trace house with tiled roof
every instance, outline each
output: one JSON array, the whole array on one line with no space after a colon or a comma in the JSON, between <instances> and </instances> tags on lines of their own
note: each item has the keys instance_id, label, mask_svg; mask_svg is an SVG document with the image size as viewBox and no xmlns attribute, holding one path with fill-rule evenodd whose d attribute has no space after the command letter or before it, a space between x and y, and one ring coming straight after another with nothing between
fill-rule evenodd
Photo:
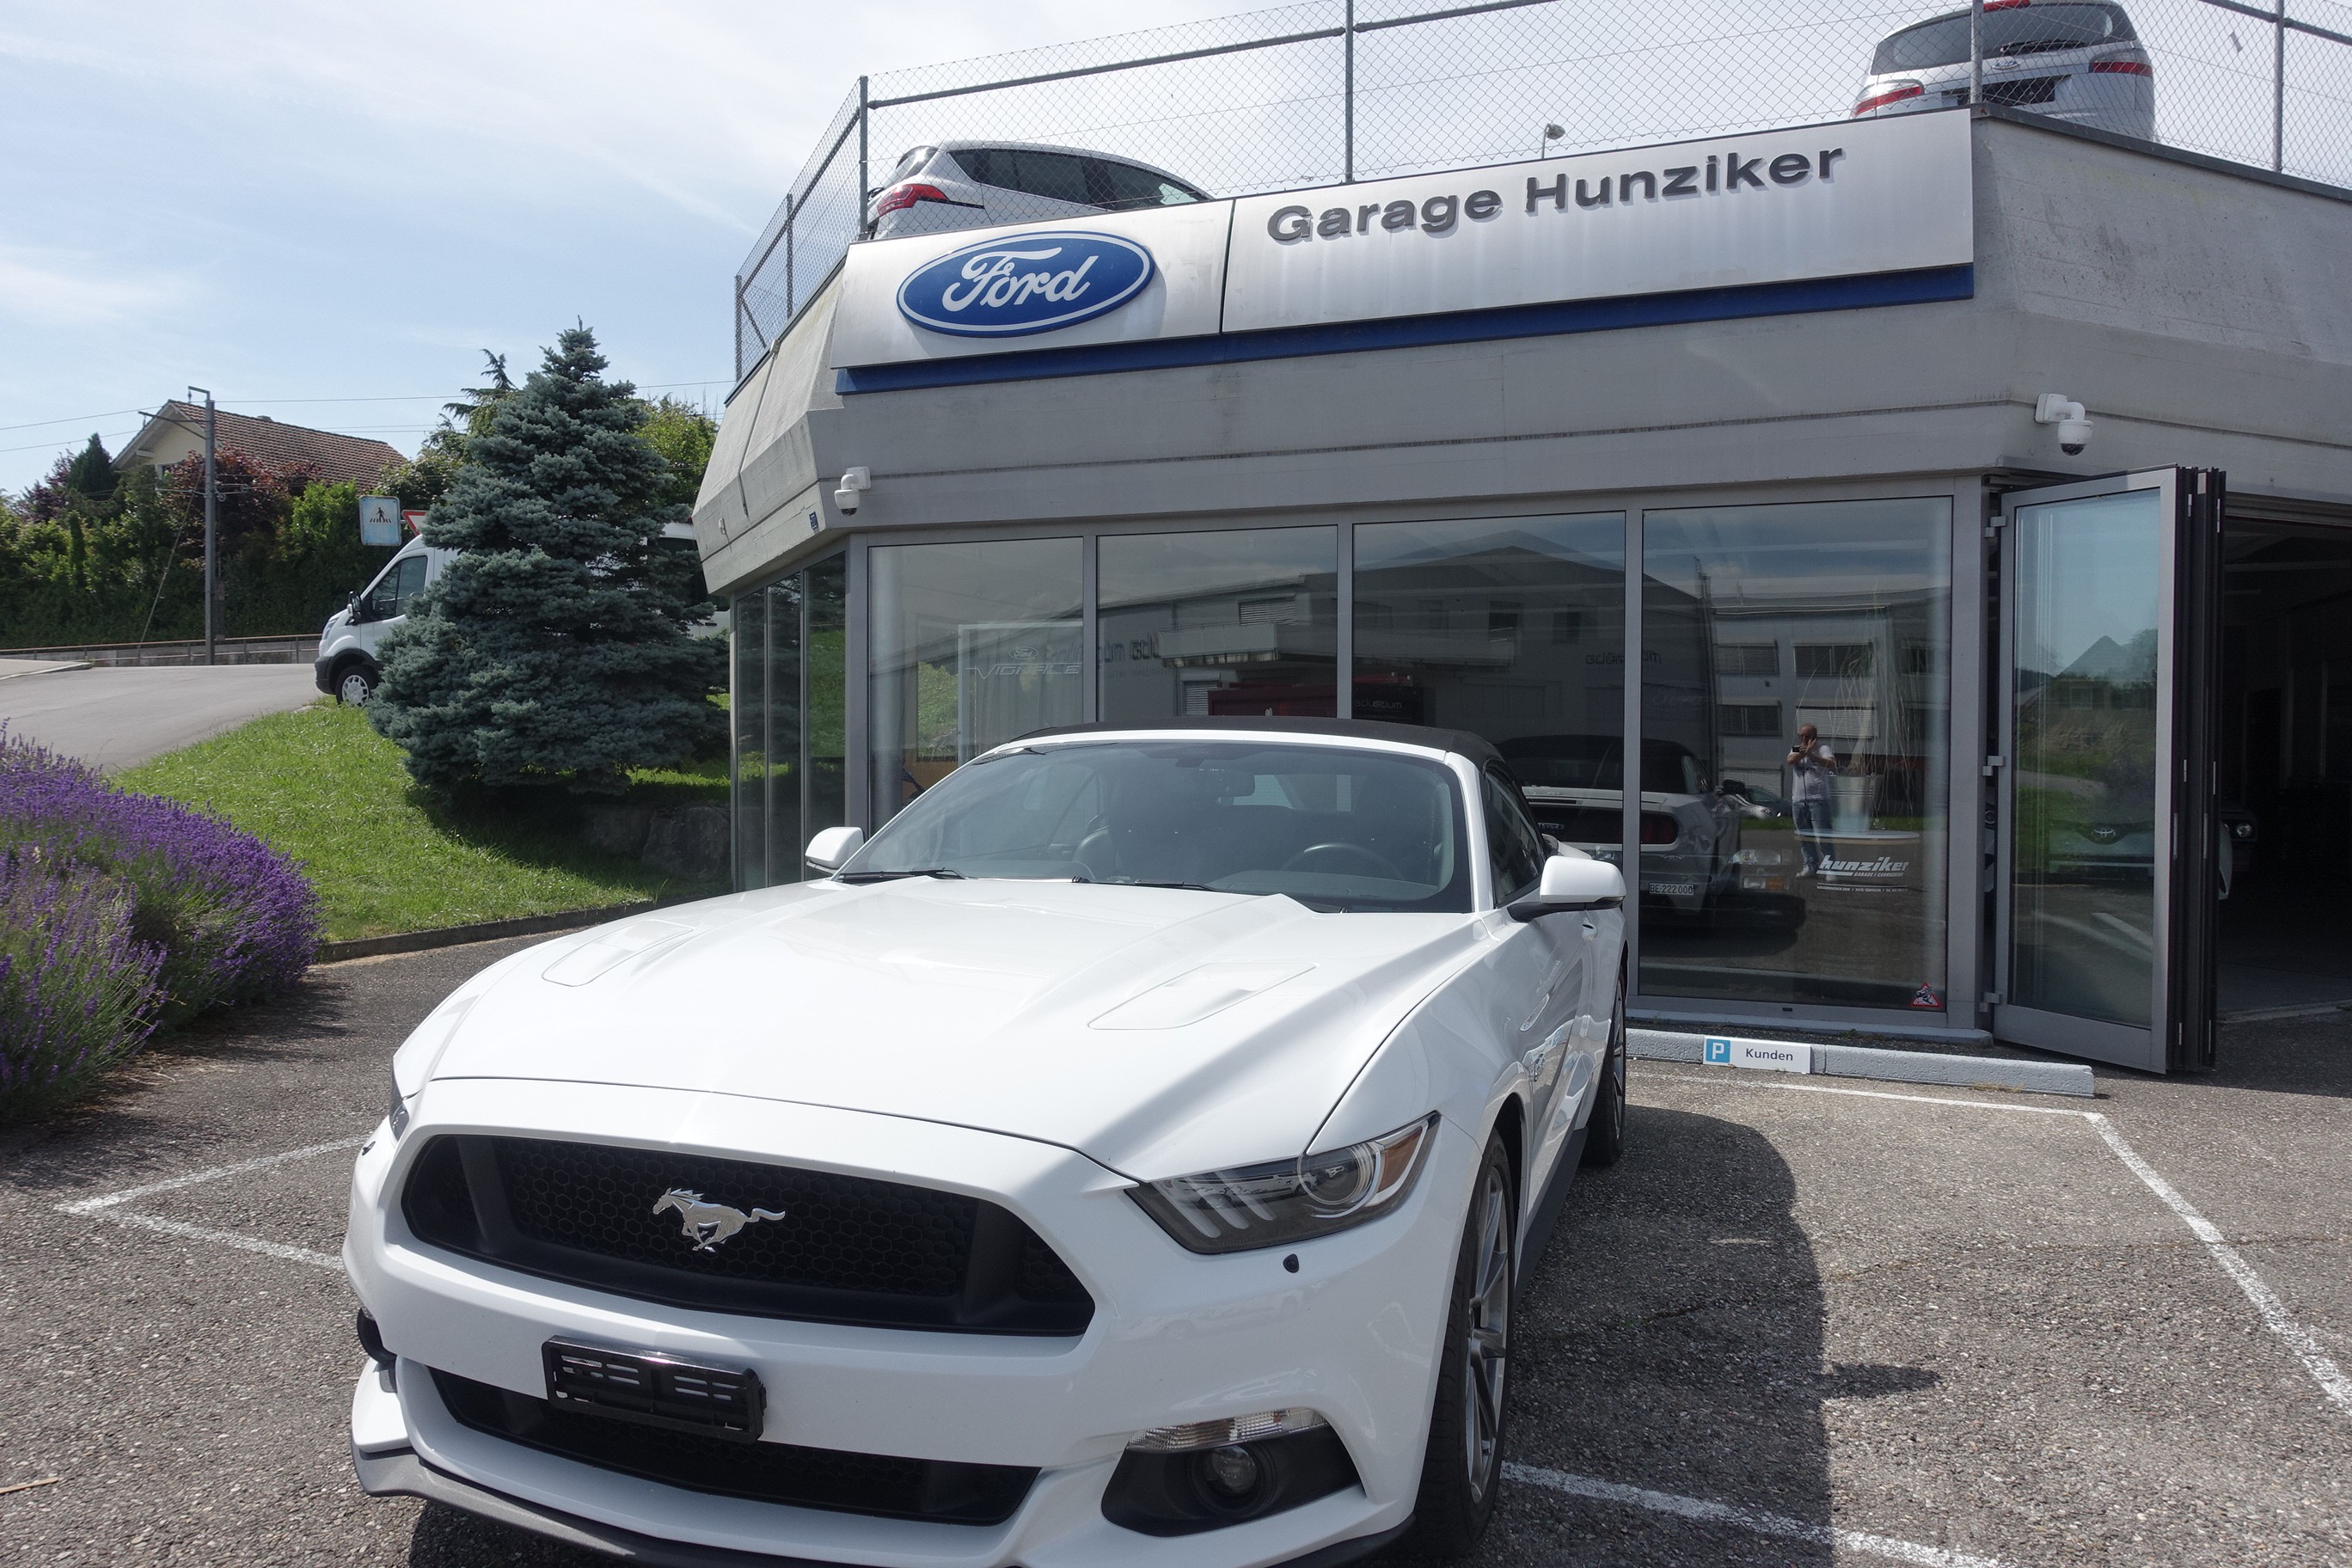
<instances>
[{"instance_id":1,"label":"house with tiled roof","mask_svg":"<svg viewBox=\"0 0 2352 1568\"><path fill-rule=\"evenodd\" d=\"M374 486L386 465L402 460L402 454L384 442L215 409L215 439L220 449L235 448L272 471L308 465L327 483L352 482L364 488ZM204 449L205 412L203 406L174 399L164 404L113 459L118 470L127 472L139 464L166 467Z\"/></svg>"}]
</instances>

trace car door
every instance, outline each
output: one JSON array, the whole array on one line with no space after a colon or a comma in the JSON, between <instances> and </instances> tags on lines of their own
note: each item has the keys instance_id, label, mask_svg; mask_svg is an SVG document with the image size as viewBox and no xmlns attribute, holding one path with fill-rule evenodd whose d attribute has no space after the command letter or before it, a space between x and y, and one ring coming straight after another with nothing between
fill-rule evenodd
<instances>
[{"instance_id":1,"label":"car door","mask_svg":"<svg viewBox=\"0 0 2352 1568\"><path fill-rule=\"evenodd\" d=\"M422 552L397 556L361 596L361 604L366 618L355 627L361 645L371 657L377 657L382 637L404 616L408 604L425 588L429 565Z\"/></svg>"},{"instance_id":2,"label":"car door","mask_svg":"<svg viewBox=\"0 0 2352 1568\"><path fill-rule=\"evenodd\" d=\"M1584 1059L1580 1017L1588 1011L1582 916L1562 913L1524 922L1501 915L1490 1005L1496 1033L1527 1072L1529 1089L1526 1141L1528 1206L1548 1182L1570 1131L1576 1098L1591 1081L1591 1065ZM1481 797L1490 872L1498 910L1536 888L1547 853L1516 783L1498 766L1482 774Z\"/></svg>"}]
</instances>

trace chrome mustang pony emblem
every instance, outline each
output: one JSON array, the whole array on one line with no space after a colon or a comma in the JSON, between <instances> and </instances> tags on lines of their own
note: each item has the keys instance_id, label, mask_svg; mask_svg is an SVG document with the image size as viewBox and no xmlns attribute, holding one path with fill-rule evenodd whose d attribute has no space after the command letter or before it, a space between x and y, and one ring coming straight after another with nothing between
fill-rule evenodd
<instances>
[{"instance_id":1,"label":"chrome mustang pony emblem","mask_svg":"<svg viewBox=\"0 0 2352 1568\"><path fill-rule=\"evenodd\" d=\"M705 1200L700 1194L686 1189L670 1189L656 1204L651 1212L656 1215L673 1211L680 1216L683 1235L696 1242L695 1251L711 1251L755 1221L783 1219L786 1212L755 1208L748 1213L731 1206Z\"/></svg>"}]
</instances>

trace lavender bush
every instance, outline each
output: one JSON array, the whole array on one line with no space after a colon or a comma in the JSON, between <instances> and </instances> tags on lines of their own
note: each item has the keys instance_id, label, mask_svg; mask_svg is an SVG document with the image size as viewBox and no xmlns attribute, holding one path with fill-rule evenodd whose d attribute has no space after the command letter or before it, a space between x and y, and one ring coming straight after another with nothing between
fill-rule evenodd
<instances>
[{"instance_id":1,"label":"lavender bush","mask_svg":"<svg viewBox=\"0 0 2352 1568\"><path fill-rule=\"evenodd\" d=\"M161 949L162 1023L170 1025L209 1006L263 999L290 985L306 969L316 951L321 921L316 893L292 863L249 834L180 803L115 789L91 770L0 728L0 858L58 872L70 866L108 874L128 884L131 900L130 937Z\"/></svg>"},{"instance_id":2,"label":"lavender bush","mask_svg":"<svg viewBox=\"0 0 2352 1568\"><path fill-rule=\"evenodd\" d=\"M131 937L131 889L121 879L78 868L57 874L23 854L0 858L0 1124L37 1115L84 1093L107 1071L138 1051L154 1027L163 994L157 977L164 958L162 949Z\"/></svg>"}]
</instances>

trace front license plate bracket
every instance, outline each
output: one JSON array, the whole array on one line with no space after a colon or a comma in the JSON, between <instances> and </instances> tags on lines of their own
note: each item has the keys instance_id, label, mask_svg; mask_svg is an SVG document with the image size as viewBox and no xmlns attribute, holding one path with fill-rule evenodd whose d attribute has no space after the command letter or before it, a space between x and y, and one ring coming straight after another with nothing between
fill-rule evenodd
<instances>
[{"instance_id":1,"label":"front license plate bracket","mask_svg":"<svg viewBox=\"0 0 2352 1568\"><path fill-rule=\"evenodd\" d=\"M551 1338L542 1351L549 1401L559 1407L651 1426L745 1442L757 1441L763 1428L765 1391L756 1373L749 1368L711 1366L657 1352L630 1352Z\"/></svg>"}]
</instances>

